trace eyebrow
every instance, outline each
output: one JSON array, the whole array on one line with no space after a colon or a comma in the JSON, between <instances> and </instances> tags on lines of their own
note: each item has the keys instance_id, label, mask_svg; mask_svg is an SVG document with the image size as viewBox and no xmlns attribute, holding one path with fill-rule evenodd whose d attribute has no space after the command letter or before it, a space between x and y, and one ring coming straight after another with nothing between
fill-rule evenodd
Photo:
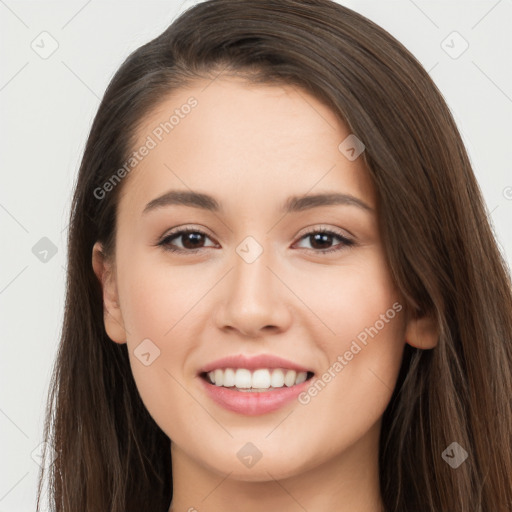
<instances>
[{"instance_id":1,"label":"eyebrow","mask_svg":"<svg viewBox=\"0 0 512 512\"><path fill-rule=\"evenodd\" d=\"M292 196L287 199L281 207L281 212L286 213L302 212L316 207L338 205L343 205L354 206L369 212L373 212L373 208L360 199L350 194L336 193L321 193L312 195ZM172 205L179 205L192 207L214 212L222 212L223 210L219 202L212 196L202 193L194 191L188 191L172 190L150 201L143 210L143 215L153 210Z\"/></svg>"}]
</instances>

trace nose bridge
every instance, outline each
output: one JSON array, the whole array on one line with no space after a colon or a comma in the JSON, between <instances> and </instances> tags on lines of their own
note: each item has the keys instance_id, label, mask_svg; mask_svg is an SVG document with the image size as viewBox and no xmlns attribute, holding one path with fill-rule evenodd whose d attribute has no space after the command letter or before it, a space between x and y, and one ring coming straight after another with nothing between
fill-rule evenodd
<instances>
[{"instance_id":1,"label":"nose bridge","mask_svg":"<svg viewBox=\"0 0 512 512\"><path fill-rule=\"evenodd\" d=\"M261 241L250 235L242 240L235 250L236 254L233 259L235 268L233 274L231 284L233 294L232 296L244 301L248 300L260 302L266 301L270 298L273 285L271 281L273 277L272 273L267 267L271 266L273 258L268 246L263 239Z\"/></svg>"},{"instance_id":2,"label":"nose bridge","mask_svg":"<svg viewBox=\"0 0 512 512\"><path fill-rule=\"evenodd\" d=\"M289 313L285 300L279 289L279 282L271 270L274 259L267 244L263 245L264 241L260 242L254 236L247 236L235 249L236 254L233 255L233 269L228 280L225 300L223 302L222 314L219 327L230 326L245 334L255 333L265 327L272 326L282 329L289 320Z\"/></svg>"}]
</instances>

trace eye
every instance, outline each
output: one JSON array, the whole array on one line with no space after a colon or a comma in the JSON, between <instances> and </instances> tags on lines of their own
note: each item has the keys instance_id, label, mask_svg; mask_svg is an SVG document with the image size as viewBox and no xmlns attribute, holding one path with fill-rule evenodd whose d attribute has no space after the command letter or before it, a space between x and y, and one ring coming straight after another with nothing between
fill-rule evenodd
<instances>
[{"instance_id":1,"label":"eye","mask_svg":"<svg viewBox=\"0 0 512 512\"><path fill-rule=\"evenodd\" d=\"M323 253L328 253L342 250L347 247L353 246L356 243L339 232L327 229L318 229L309 232L303 235L299 240L309 239L313 249L305 248L321 254ZM330 248L326 248L326 245L332 244L332 238L336 238L342 242Z\"/></svg>"},{"instance_id":2,"label":"eye","mask_svg":"<svg viewBox=\"0 0 512 512\"><path fill-rule=\"evenodd\" d=\"M165 236L157 245L162 247L166 250L173 252L186 253L193 253L202 248L205 238L209 238L206 233L196 228L183 228L174 231ZM171 242L176 239L182 239L182 247L174 247Z\"/></svg>"},{"instance_id":3,"label":"eye","mask_svg":"<svg viewBox=\"0 0 512 512\"><path fill-rule=\"evenodd\" d=\"M203 245L207 239L211 239L206 233L199 229L195 228L181 228L168 233L157 245L162 247L167 251L179 253L194 253L201 249L208 247ZM345 248L355 245L354 241L348 238L341 233L330 229L317 229L304 234L299 240L305 240L309 239L313 247L306 249L320 254L343 250ZM330 248L325 246L332 245L332 238L337 239L342 242ZM173 240L181 240L181 247L177 247Z\"/></svg>"}]
</instances>

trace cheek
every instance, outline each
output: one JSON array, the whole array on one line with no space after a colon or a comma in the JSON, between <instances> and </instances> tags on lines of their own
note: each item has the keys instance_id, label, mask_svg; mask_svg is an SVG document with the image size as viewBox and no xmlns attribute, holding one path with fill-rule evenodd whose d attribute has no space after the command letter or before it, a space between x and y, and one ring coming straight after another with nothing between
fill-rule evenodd
<instances>
[{"instance_id":1,"label":"cheek","mask_svg":"<svg viewBox=\"0 0 512 512\"><path fill-rule=\"evenodd\" d=\"M399 302L399 295L392 281L382 253L373 249L356 253L353 258L347 259L347 264L325 267L314 272L304 270L299 272L300 277L287 276L289 282L293 282L293 289L299 297L303 298L312 316L304 309L304 318L310 318L314 321L308 325L315 330L315 341L321 348L323 352L332 356L349 349L351 341L357 338L363 342L372 337L368 330L375 334L374 326L382 332L381 345L385 344L384 339L393 340L403 326L403 320L398 310L403 309L399 304L393 308L393 304Z\"/></svg>"},{"instance_id":2,"label":"cheek","mask_svg":"<svg viewBox=\"0 0 512 512\"><path fill-rule=\"evenodd\" d=\"M186 322L193 313L193 307L205 292L207 284L198 279L198 273L190 266L178 266L164 263L150 254L135 249L130 256L125 258L119 265L119 292L124 323L129 332L128 337L133 343L142 337L154 338L161 341L171 338L182 320Z\"/></svg>"},{"instance_id":3,"label":"cheek","mask_svg":"<svg viewBox=\"0 0 512 512\"><path fill-rule=\"evenodd\" d=\"M322 331L323 335L318 337L318 344L326 356L324 366L315 386L311 386L302 401L306 409L314 410L325 416L328 409L329 420L346 425L349 416L353 435L363 431L379 419L390 400L400 368L405 340L405 328L402 305L383 259L379 254L360 263L336 271L336 277L331 279L329 287L324 290L311 285L309 297L317 300L312 302L324 322L333 332L329 333L324 327Z\"/></svg>"},{"instance_id":4,"label":"cheek","mask_svg":"<svg viewBox=\"0 0 512 512\"><path fill-rule=\"evenodd\" d=\"M131 256L118 264L119 297L124 324L127 332L127 344L133 376L142 399L150 414L163 429L170 424L177 411L184 411L190 408L190 397L183 389L183 366L199 337L191 335L190 328L194 323L194 306L206 292L194 279L194 273L191 269L155 265L133 252Z\"/></svg>"}]
</instances>

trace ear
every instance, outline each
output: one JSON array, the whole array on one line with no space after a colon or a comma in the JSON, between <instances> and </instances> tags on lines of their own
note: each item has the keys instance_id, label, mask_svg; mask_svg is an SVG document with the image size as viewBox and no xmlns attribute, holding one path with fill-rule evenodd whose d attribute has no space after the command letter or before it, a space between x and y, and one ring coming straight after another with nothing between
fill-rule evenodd
<instances>
[{"instance_id":1,"label":"ear","mask_svg":"<svg viewBox=\"0 0 512 512\"><path fill-rule=\"evenodd\" d=\"M121 344L126 343L126 332L119 303L115 270L111 262L106 259L103 252L102 243L96 242L93 248L92 255L92 265L95 273L102 287L103 295L103 306L105 330L110 339L115 342Z\"/></svg>"},{"instance_id":2,"label":"ear","mask_svg":"<svg viewBox=\"0 0 512 512\"><path fill-rule=\"evenodd\" d=\"M411 346L421 349L431 349L437 346L439 338L439 332L436 319L429 315L410 318L407 323L405 335L406 341Z\"/></svg>"}]
</instances>

